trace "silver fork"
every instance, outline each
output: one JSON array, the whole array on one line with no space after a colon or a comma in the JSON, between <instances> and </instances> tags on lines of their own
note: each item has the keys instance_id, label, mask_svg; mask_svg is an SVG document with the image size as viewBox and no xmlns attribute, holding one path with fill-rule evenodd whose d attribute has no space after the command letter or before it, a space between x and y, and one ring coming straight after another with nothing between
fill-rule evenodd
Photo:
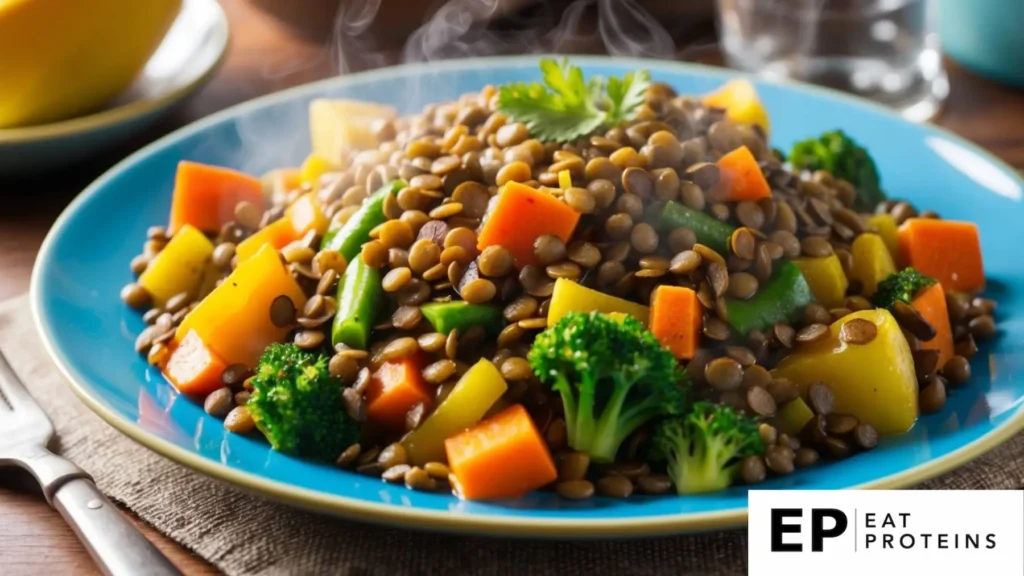
<instances>
[{"instance_id":1,"label":"silver fork","mask_svg":"<svg viewBox=\"0 0 1024 576\"><path fill-rule=\"evenodd\" d=\"M56 508L72 528L105 574L116 576L144 574L148 576L168 576L181 574L168 559L139 532L135 527L96 487L89 475L71 462L49 451L47 447L54 434L52 423L24 386L0 351L0 466L19 466L29 471L38 481L49 504Z\"/></svg>"}]
</instances>

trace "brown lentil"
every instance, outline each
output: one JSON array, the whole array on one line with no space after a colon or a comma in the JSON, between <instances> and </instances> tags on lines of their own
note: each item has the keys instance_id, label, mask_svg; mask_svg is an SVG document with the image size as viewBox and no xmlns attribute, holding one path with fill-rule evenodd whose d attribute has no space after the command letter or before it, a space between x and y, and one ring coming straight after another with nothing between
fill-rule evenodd
<instances>
[{"instance_id":1,"label":"brown lentil","mask_svg":"<svg viewBox=\"0 0 1024 576\"><path fill-rule=\"evenodd\" d=\"M869 343L875 339L877 335L877 326L872 322L862 318L856 318L846 322L840 327L839 338L842 342L858 345L864 345Z\"/></svg>"},{"instance_id":2,"label":"brown lentil","mask_svg":"<svg viewBox=\"0 0 1024 576\"><path fill-rule=\"evenodd\" d=\"M967 359L962 356L954 355L945 364L942 368L942 374L952 386L957 387L965 385L969 381L971 374L971 368Z\"/></svg>"},{"instance_id":3,"label":"brown lentil","mask_svg":"<svg viewBox=\"0 0 1024 576\"><path fill-rule=\"evenodd\" d=\"M596 486L597 490L602 496L616 498L627 498L633 494L633 484L626 476L612 475L603 477L598 480Z\"/></svg>"},{"instance_id":4,"label":"brown lentil","mask_svg":"<svg viewBox=\"0 0 1024 576\"><path fill-rule=\"evenodd\" d=\"M595 489L594 485L589 481L582 479L573 480L558 482L555 487L558 494L562 497L571 500L578 500L587 499L593 496Z\"/></svg>"},{"instance_id":5,"label":"brown lentil","mask_svg":"<svg viewBox=\"0 0 1024 576\"><path fill-rule=\"evenodd\" d=\"M765 479L767 472L764 458L756 455L751 455L742 459L739 466L740 476L745 484L756 484L761 482Z\"/></svg>"},{"instance_id":6,"label":"brown lentil","mask_svg":"<svg viewBox=\"0 0 1024 576\"><path fill-rule=\"evenodd\" d=\"M821 339L827 336L829 329L826 324L816 323L804 327L797 331L795 335L795 340L802 343L813 342Z\"/></svg>"},{"instance_id":7,"label":"brown lentil","mask_svg":"<svg viewBox=\"0 0 1024 576\"><path fill-rule=\"evenodd\" d=\"M852 437L854 443L862 449L869 450L877 446L879 440L879 436L877 430L869 424L865 423L859 423L853 432Z\"/></svg>"},{"instance_id":8,"label":"brown lentil","mask_svg":"<svg viewBox=\"0 0 1024 576\"><path fill-rule=\"evenodd\" d=\"M795 456L794 451L789 447L784 447L776 445L767 447L764 459L767 467L777 474L785 475L793 472Z\"/></svg>"},{"instance_id":9,"label":"brown lentil","mask_svg":"<svg viewBox=\"0 0 1024 576\"><path fill-rule=\"evenodd\" d=\"M336 465L343 468L347 468L353 464L359 456L361 452L361 448L360 444L356 443L351 445L342 452L335 461Z\"/></svg>"},{"instance_id":10,"label":"brown lentil","mask_svg":"<svg viewBox=\"0 0 1024 576\"><path fill-rule=\"evenodd\" d=\"M968 329L971 335L976 338L983 339L991 338L996 332L995 323L993 317L987 314L982 315L971 319L968 324Z\"/></svg>"},{"instance_id":11,"label":"brown lentil","mask_svg":"<svg viewBox=\"0 0 1024 576\"><path fill-rule=\"evenodd\" d=\"M294 324L296 315L296 308L290 297L283 295L275 297L271 304L269 313L272 324L280 328L288 327Z\"/></svg>"},{"instance_id":12,"label":"brown lentil","mask_svg":"<svg viewBox=\"0 0 1024 576\"><path fill-rule=\"evenodd\" d=\"M772 395L765 389L759 386L755 386L748 389L746 395L747 404L754 413L764 417L769 417L774 415L777 410L777 406Z\"/></svg>"},{"instance_id":13,"label":"brown lentil","mask_svg":"<svg viewBox=\"0 0 1024 576\"><path fill-rule=\"evenodd\" d=\"M818 415L826 416L832 413L834 409L834 394L827 384L815 382L809 385L807 393L809 407Z\"/></svg>"},{"instance_id":14,"label":"brown lentil","mask_svg":"<svg viewBox=\"0 0 1024 576\"><path fill-rule=\"evenodd\" d=\"M224 427L231 432L241 434L245 434L253 430L255 426L255 422L247 408L244 406L236 406L225 416Z\"/></svg>"},{"instance_id":15,"label":"brown lentil","mask_svg":"<svg viewBox=\"0 0 1024 576\"><path fill-rule=\"evenodd\" d=\"M743 377L743 368L737 361L731 358L724 357L714 359L707 363L704 372L705 379L712 387L720 391L737 390L742 383Z\"/></svg>"},{"instance_id":16,"label":"brown lentil","mask_svg":"<svg viewBox=\"0 0 1024 576\"><path fill-rule=\"evenodd\" d=\"M152 302L152 298L150 294L145 288L135 283L131 283L124 286L120 293L121 299L130 307L137 310L141 310L149 306Z\"/></svg>"},{"instance_id":17,"label":"brown lentil","mask_svg":"<svg viewBox=\"0 0 1024 576\"><path fill-rule=\"evenodd\" d=\"M919 398L919 407L921 414L931 414L939 412L946 402L946 391L944 383L941 379L937 378L920 390Z\"/></svg>"},{"instance_id":18,"label":"brown lentil","mask_svg":"<svg viewBox=\"0 0 1024 576\"><path fill-rule=\"evenodd\" d=\"M806 447L801 447L795 452L794 463L798 468L805 468L814 465L821 458L818 452L812 448Z\"/></svg>"}]
</instances>

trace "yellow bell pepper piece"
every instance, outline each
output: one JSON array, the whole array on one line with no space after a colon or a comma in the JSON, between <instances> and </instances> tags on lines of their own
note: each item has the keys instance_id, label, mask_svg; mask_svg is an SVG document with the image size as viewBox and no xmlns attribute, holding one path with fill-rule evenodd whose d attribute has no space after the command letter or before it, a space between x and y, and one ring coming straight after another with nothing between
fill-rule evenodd
<instances>
[{"instance_id":1,"label":"yellow bell pepper piece","mask_svg":"<svg viewBox=\"0 0 1024 576\"><path fill-rule=\"evenodd\" d=\"M562 170L558 172L558 177L559 187L564 190L572 187L572 183L571 174L569 170Z\"/></svg>"},{"instance_id":2,"label":"yellow bell pepper piece","mask_svg":"<svg viewBox=\"0 0 1024 576\"><path fill-rule=\"evenodd\" d=\"M618 312L630 315L647 325L649 314L649 307L594 290L567 279L558 279L556 281L549 308L546 325L551 326L570 312L598 312L607 314Z\"/></svg>"},{"instance_id":3,"label":"yellow bell pepper piece","mask_svg":"<svg viewBox=\"0 0 1024 576\"><path fill-rule=\"evenodd\" d=\"M753 85L746 79L738 78L729 81L717 90L703 97L702 102L708 106L724 109L728 118L740 124L757 125L763 129L766 135L770 133L770 124L767 111L761 103Z\"/></svg>"},{"instance_id":4,"label":"yellow bell pepper piece","mask_svg":"<svg viewBox=\"0 0 1024 576\"><path fill-rule=\"evenodd\" d=\"M315 193L310 192L297 199L286 211L284 218L291 222L293 229L300 238L311 230L315 230L317 235L322 236L326 231L330 223L322 209Z\"/></svg>"},{"instance_id":5,"label":"yellow bell pepper piece","mask_svg":"<svg viewBox=\"0 0 1024 576\"><path fill-rule=\"evenodd\" d=\"M313 153L334 162L340 162L347 150L373 149L380 144L377 127L379 123L394 120L398 115L396 108L376 103L353 100L340 100L318 99L310 103L309 115L312 149Z\"/></svg>"},{"instance_id":6,"label":"yellow bell pepper piece","mask_svg":"<svg viewBox=\"0 0 1024 576\"><path fill-rule=\"evenodd\" d=\"M888 214L878 214L869 218L867 222L869 230L877 234L881 237L895 264L899 267L900 259L900 253L896 222L892 216Z\"/></svg>"},{"instance_id":7,"label":"yellow bell pepper piece","mask_svg":"<svg viewBox=\"0 0 1024 576\"><path fill-rule=\"evenodd\" d=\"M152 295L154 306L163 306L167 300L179 293L186 292L193 293L198 287L203 277L207 264L211 259L214 247L210 240L200 231L189 225L185 225L175 234L164 248L150 263L138 279L138 283Z\"/></svg>"},{"instance_id":8,"label":"yellow bell pepper piece","mask_svg":"<svg viewBox=\"0 0 1024 576\"><path fill-rule=\"evenodd\" d=\"M835 394L835 412L851 414L875 427L880 434L898 434L911 429L918 415L918 387L912 354L897 322L887 310L875 309L855 312L831 324L828 336L817 341L799 345L793 353L785 357L772 373L774 377L785 377L796 383L804 395L812 382L825 382ZM851 344L842 342L838 337L842 326L855 319L863 319L875 324L877 331L876 337L865 344Z\"/></svg>"},{"instance_id":9,"label":"yellow bell pepper piece","mask_svg":"<svg viewBox=\"0 0 1024 576\"><path fill-rule=\"evenodd\" d=\"M837 256L833 254L827 257L819 258L802 257L794 259L793 263L798 267L808 284L817 302L829 309L842 307L844 303L848 286L848 280Z\"/></svg>"},{"instance_id":10,"label":"yellow bell pepper piece","mask_svg":"<svg viewBox=\"0 0 1024 576\"><path fill-rule=\"evenodd\" d=\"M772 423L778 430L791 436L795 436L799 434L807 423L814 417L813 411L807 405L803 399L798 397L783 406L772 420Z\"/></svg>"},{"instance_id":11,"label":"yellow bell pepper piece","mask_svg":"<svg viewBox=\"0 0 1024 576\"><path fill-rule=\"evenodd\" d=\"M300 167L300 182L314 187L318 186L322 175L333 170L337 169L335 163L322 156L315 154L310 154Z\"/></svg>"},{"instance_id":12,"label":"yellow bell pepper piece","mask_svg":"<svg viewBox=\"0 0 1024 576\"><path fill-rule=\"evenodd\" d=\"M492 406L500 399L507 389L507 384L494 364L485 359L481 359L465 373L444 401L435 409L421 426L406 436L402 442L411 463L421 465L433 461L445 461L445 456L444 440L479 422Z\"/></svg>"},{"instance_id":13,"label":"yellow bell pepper piece","mask_svg":"<svg viewBox=\"0 0 1024 576\"><path fill-rule=\"evenodd\" d=\"M235 249L240 262L244 261L251 257L265 245L270 245L279 250L288 244L301 238L308 232L312 230L322 237L330 222L321 208L315 194L311 191L297 199L286 211L284 216L280 219L263 228L241 242Z\"/></svg>"},{"instance_id":14,"label":"yellow bell pepper piece","mask_svg":"<svg viewBox=\"0 0 1024 576\"><path fill-rule=\"evenodd\" d=\"M897 271L892 257L881 236L868 233L858 236L850 247L853 258L853 266L850 275L852 279L860 281L863 287L861 293L868 298L876 292L878 283Z\"/></svg>"},{"instance_id":15,"label":"yellow bell pepper piece","mask_svg":"<svg viewBox=\"0 0 1024 576\"><path fill-rule=\"evenodd\" d=\"M269 344L283 340L291 328L276 326L271 320L270 308L276 298L283 296L290 298L296 309L301 310L306 304L306 295L283 265L277 251L266 244L251 258L242 263L190 313L185 317L177 330L176 337L180 341L193 329L202 341L228 364L241 363L251 367L256 365L261 354Z\"/></svg>"}]
</instances>

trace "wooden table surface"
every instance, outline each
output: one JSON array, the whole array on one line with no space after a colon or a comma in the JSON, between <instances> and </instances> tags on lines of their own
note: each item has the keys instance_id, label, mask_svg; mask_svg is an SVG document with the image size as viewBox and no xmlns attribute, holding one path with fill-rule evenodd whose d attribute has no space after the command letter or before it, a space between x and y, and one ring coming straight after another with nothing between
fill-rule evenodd
<instances>
[{"instance_id":1,"label":"wooden table surface","mask_svg":"<svg viewBox=\"0 0 1024 576\"><path fill-rule=\"evenodd\" d=\"M161 124L133 142L83 166L40 178L0 181L0 300L24 293L28 288L31 268L39 246L50 225L68 201L101 172L136 147L190 121L230 105L269 92L332 75L336 69L325 43L296 37L270 17L253 9L243 0L221 0L232 23L232 40L227 60L211 82ZM44 503L38 491L22 473L0 470L0 555L4 567L0 572L9 575L48 573L59 574L99 574L88 555L58 514ZM992 83L949 61L952 91L943 114L934 122L978 144L1020 170L1024 167L1024 92ZM179 566L188 574L215 574L212 567L146 526L141 527Z\"/></svg>"}]
</instances>

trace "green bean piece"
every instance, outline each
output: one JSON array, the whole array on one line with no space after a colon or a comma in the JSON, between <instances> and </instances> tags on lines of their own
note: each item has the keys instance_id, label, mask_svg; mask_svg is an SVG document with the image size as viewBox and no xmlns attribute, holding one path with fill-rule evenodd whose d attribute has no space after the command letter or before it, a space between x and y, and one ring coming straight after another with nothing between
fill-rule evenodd
<instances>
[{"instance_id":1,"label":"green bean piece","mask_svg":"<svg viewBox=\"0 0 1024 576\"><path fill-rule=\"evenodd\" d=\"M455 329L462 333L472 326L482 326L488 334L496 334L505 326L501 308L492 305L478 304L473 304L463 301L451 301L453 302L432 303L421 306L422 314L438 333L446 334Z\"/></svg>"},{"instance_id":2,"label":"green bean piece","mask_svg":"<svg viewBox=\"0 0 1024 576\"><path fill-rule=\"evenodd\" d=\"M714 218L706 213L694 210L674 201L668 201L660 215L660 223L663 228L687 228L692 230L696 236L698 242L705 245L722 254L729 254L729 238L735 229L731 226Z\"/></svg>"},{"instance_id":3,"label":"green bean piece","mask_svg":"<svg viewBox=\"0 0 1024 576\"><path fill-rule=\"evenodd\" d=\"M382 277L379 269L366 265L361 258L355 258L348 266L338 286L337 295L338 308L332 326L332 345L344 344L355 349L366 350L370 333L377 313L383 301Z\"/></svg>"},{"instance_id":4,"label":"green bean piece","mask_svg":"<svg viewBox=\"0 0 1024 576\"><path fill-rule=\"evenodd\" d=\"M779 261L773 274L767 282L762 284L757 293L751 298L747 300L727 298L726 303L729 324L740 334L747 335L753 330L765 331L780 322L791 323L799 319L804 309L814 300L808 284L797 266L790 261Z\"/></svg>"},{"instance_id":5,"label":"green bean piece","mask_svg":"<svg viewBox=\"0 0 1024 576\"><path fill-rule=\"evenodd\" d=\"M366 199L360 208L343 224L336 226L333 222L324 236L320 246L321 250L335 250L341 253L350 264L360 252L362 245L370 239L369 235L371 230L387 220L383 210L384 200L390 195L396 194L407 185L403 180L395 180L384 185Z\"/></svg>"}]
</instances>

